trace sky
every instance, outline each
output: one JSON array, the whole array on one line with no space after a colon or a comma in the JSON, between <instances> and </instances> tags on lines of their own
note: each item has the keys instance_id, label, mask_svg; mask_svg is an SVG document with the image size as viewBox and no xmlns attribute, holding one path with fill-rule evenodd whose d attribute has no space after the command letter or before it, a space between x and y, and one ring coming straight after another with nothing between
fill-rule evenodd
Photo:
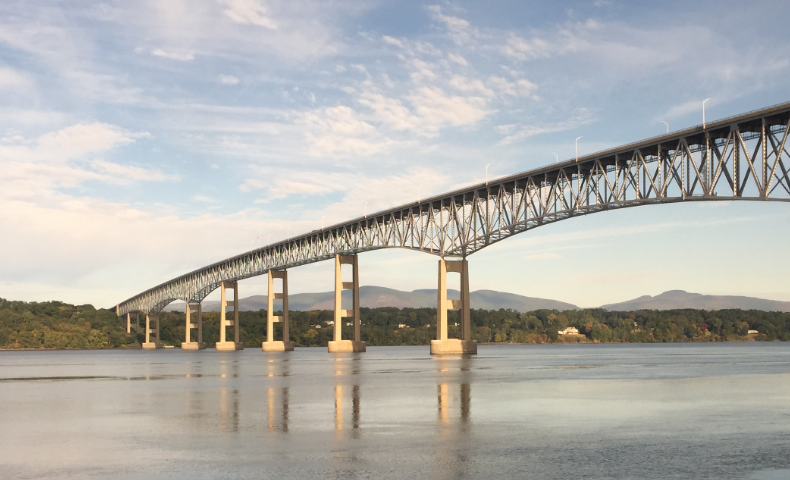
<instances>
[{"instance_id":1,"label":"sky","mask_svg":"<svg viewBox=\"0 0 790 480\"><path fill-rule=\"evenodd\" d=\"M574 157L576 136L580 156L666 132L700 124L704 98L708 121L790 101L790 41L785 24L790 11L788 1L519 1L453 2L309 0L26 1L5 0L0 11L0 298L31 301L57 300L108 307L190 270L291 236L483 180L503 176ZM789 205L765 202L705 202L634 208L576 218L527 232L469 256L471 290L492 289L593 307L674 289L710 294L744 295L790 301ZM437 257L390 248L360 256L360 283L406 290L437 287ZM290 293L329 291L335 285L331 261L290 270ZM266 294L265 277L242 281L239 295Z\"/></svg>"}]
</instances>

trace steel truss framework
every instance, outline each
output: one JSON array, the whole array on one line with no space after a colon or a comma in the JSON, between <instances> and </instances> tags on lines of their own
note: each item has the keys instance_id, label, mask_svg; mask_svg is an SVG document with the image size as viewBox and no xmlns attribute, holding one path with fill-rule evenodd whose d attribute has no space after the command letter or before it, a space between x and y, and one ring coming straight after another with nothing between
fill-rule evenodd
<instances>
[{"instance_id":1,"label":"steel truss framework","mask_svg":"<svg viewBox=\"0 0 790 480\"><path fill-rule=\"evenodd\" d=\"M174 300L200 302L223 281L236 281L264 274L271 269L284 269L329 259L338 254L354 254L384 248L407 248L443 257L465 257L490 245L522 232L576 216L634 206L692 201L749 200L790 201L790 156L786 145L790 128L790 103L776 106L631 144L415 202L266 246L193 271L150 289L119 304L116 311L120 315L130 312L157 313Z\"/></svg>"}]
</instances>

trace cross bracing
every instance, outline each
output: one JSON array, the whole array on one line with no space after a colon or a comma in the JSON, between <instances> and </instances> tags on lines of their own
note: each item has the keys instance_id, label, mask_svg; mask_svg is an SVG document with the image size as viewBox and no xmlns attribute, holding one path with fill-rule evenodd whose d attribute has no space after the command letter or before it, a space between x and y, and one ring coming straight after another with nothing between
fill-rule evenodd
<instances>
[{"instance_id":1,"label":"cross bracing","mask_svg":"<svg viewBox=\"0 0 790 480\"><path fill-rule=\"evenodd\" d=\"M692 201L753 200L790 202L790 155L787 143L790 124L790 102L634 143L436 196L338 224L244 253L199 269L154 287L119 304L117 310L119 315L129 312L157 313L174 300L200 302L224 281L236 281L264 274L273 269L279 270L333 258L337 254L353 254L384 248L405 248L445 257L465 257L501 240L537 227L581 215L634 206Z\"/></svg>"}]
</instances>

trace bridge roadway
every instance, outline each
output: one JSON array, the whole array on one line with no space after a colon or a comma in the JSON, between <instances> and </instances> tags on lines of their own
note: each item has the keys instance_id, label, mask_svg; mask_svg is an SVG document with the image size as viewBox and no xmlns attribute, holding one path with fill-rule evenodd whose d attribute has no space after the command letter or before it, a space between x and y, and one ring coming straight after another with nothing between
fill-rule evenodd
<instances>
[{"instance_id":1,"label":"bridge roadway","mask_svg":"<svg viewBox=\"0 0 790 480\"><path fill-rule=\"evenodd\" d=\"M667 134L424 199L297 236L203 267L140 293L116 306L116 314L125 316L129 333L133 313L139 326L139 313L146 314L145 348L159 348L158 313L173 300L187 301L187 334L182 348L203 348L200 302L213 290L222 288L219 350L240 350L238 322L238 281L268 273L271 294L275 279L282 283L282 292L269 295L268 337L263 350L292 350L288 330L287 269L332 258L335 262L335 310L333 339L328 351L364 351L365 345L360 339L358 253L385 248L406 248L440 256L437 307L437 336L431 346L431 353L476 353L476 343L471 340L467 257L487 246L533 228L582 215L635 206L693 201L751 200L790 201L790 157L786 145L790 124L790 102ZM461 273L461 300L447 300L447 272ZM460 338L447 338L447 309L461 310ZM345 288L353 291L353 309L342 310L339 293ZM353 340L342 340L341 327L344 318L350 318L354 326ZM273 341L273 322L284 322L283 341ZM353 282L341 281L341 267L348 264L353 272ZM283 315L273 316L273 300L283 299ZM233 340L226 338L226 328L233 326ZM234 306L232 319L225 313L228 306ZM232 288L235 299L229 300L225 293ZM196 330L196 341L192 341L191 330Z\"/></svg>"}]
</instances>

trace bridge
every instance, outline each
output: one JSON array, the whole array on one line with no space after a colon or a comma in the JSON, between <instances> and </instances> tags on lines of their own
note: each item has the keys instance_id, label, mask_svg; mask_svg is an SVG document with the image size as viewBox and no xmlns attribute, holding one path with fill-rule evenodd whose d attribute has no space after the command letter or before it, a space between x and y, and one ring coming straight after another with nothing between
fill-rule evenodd
<instances>
[{"instance_id":1,"label":"bridge","mask_svg":"<svg viewBox=\"0 0 790 480\"><path fill-rule=\"evenodd\" d=\"M240 350L238 319L238 281L265 274L269 275L268 334L262 350L293 350L288 331L287 268L335 259L335 307L333 340L328 347L330 352L365 351L360 335L358 254L384 248L405 248L438 256L437 334L431 345L431 353L476 353L477 347L471 336L467 257L490 245L535 228L573 217L628 207L694 201L790 201L789 153L785 145L790 129L790 102L667 134L424 199L300 235L217 262L162 283L117 305L116 314L126 316L127 332L131 329L131 315L146 314L144 348L159 348L158 313L173 300L186 301L186 339L181 348L203 349L200 302L215 289L221 288L220 335L219 350ZM447 300L447 272L461 274L461 300ZM460 309L460 338L448 338L447 310ZM352 310L341 309L341 290L353 290ZM341 327L344 318L353 321L353 340L343 340ZM273 340L273 323L283 321L283 341ZM353 280L345 283L340 276L343 264L351 267ZM274 317L273 300L283 300L282 316ZM282 293L273 293L274 279L282 282ZM228 327L233 327L233 341L225 336ZM196 342L191 340L192 330L196 330ZM225 293L234 290L233 301ZM233 306L232 320L226 310Z\"/></svg>"}]
</instances>

